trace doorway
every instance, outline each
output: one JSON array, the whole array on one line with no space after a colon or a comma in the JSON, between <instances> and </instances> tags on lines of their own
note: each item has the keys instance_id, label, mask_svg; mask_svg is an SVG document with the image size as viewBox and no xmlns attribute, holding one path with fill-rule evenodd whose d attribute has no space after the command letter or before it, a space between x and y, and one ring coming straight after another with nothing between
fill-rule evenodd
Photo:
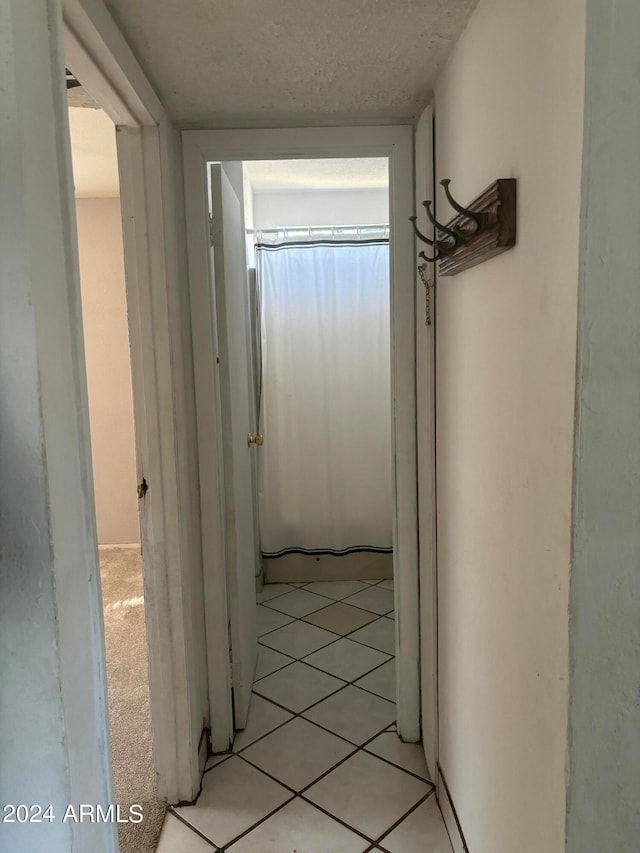
<instances>
[{"instance_id":1,"label":"doorway","mask_svg":"<svg viewBox=\"0 0 640 853\"><path fill-rule=\"evenodd\" d=\"M122 852L154 850L166 809L157 794L153 746L142 552L136 483L136 452L123 241L115 126L71 72L67 71L67 91L79 256L82 315L92 455L93 482L102 595L106 664L110 753L115 803L126 813L132 804L143 805L143 823L120 823L117 828Z\"/></svg>"},{"instance_id":2,"label":"doorway","mask_svg":"<svg viewBox=\"0 0 640 853\"><path fill-rule=\"evenodd\" d=\"M228 655L229 640L225 626L231 624L233 634L234 610L245 608L244 624L253 619L253 603L235 601L222 567L226 565L224 488L217 488L223 481L223 448L218 445L221 381L217 374L218 343L213 319L219 309L217 293L210 288L209 243L216 226L215 214L207 227L209 204L207 189L209 164L271 159L318 159L384 157L389 161L391 362L392 412L392 535L396 586L394 591L396 648L403 649L398 662L397 699L397 728L404 741L420 740L416 480L415 475L415 286L414 241L408 218L413 206L413 175L412 130L406 127L301 129L276 131L183 131L191 303L199 426L198 431L202 512L207 521L207 531L203 531L208 660L213 751L227 750L233 738L232 673Z\"/></svg>"},{"instance_id":3,"label":"doorway","mask_svg":"<svg viewBox=\"0 0 640 853\"><path fill-rule=\"evenodd\" d=\"M260 446L253 458L259 461L258 481L262 568L265 581L313 582L370 579L390 580L393 574L391 444L388 161L384 158L256 161L244 164L248 253L254 264L256 294L250 293L253 359L259 381L254 382Z\"/></svg>"},{"instance_id":4,"label":"doorway","mask_svg":"<svg viewBox=\"0 0 640 853\"><path fill-rule=\"evenodd\" d=\"M359 718L358 731L348 731L358 741L370 734L368 726L395 723L395 641L393 576L390 347L388 162L386 158L251 161L242 166L249 277L251 365L258 377L247 377L258 431L248 452L255 469L259 539L257 626L258 658L251 702L273 699L293 712L325 715L338 703L341 718ZM262 726L252 709L247 724L241 719L242 743L248 742L247 730ZM354 688L329 699L348 683ZM228 289L238 281L219 283ZM359 712L349 713L353 702Z\"/></svg>"},{"instance_id":5,"label":"doorway","mask_svg":"<svg viewBox=\"0 0 640 853\"><path fill-rule=\"evenodd\" d=\"M343 813L339 789L359 787L355 777L370 776L367 783L389 791L399 782L390 765L407 772L401 762L413 762L416 803L426 802L430 792L420 740L415 441L415 274L413 236L406 226L413 207L412 135L409 128L335 129L270 131L183 131L192 318L199 427L200 482L204 485L202 512L210 532L203 540L213 757L209 759L198 806L180 810L180 817L218 845L242 845L240 827L233 822L223 789L231 793L236 784L252 794L244 798L253 823L261 821L293 794L335 816L369 841L385 837L390 819L370 820L380 801L365 795L367 820ZM256 548L249 572L229 567L234 558L233 529L228 517L247 519L237 496L252 494L234 474L236 453L259 455L269 444L273 426L267 431L265 419L223 426L220 417L234 407L223 402L229 388L242 389L246 400L259 400L266 383L231 382L232 362L242 360L258 372L260 359L273 358L273 352L256 344L248 321L233 333L229 300L246 291L248 305L269 307L259 289L266 277L257 275L257 295L247 288L246 266L260 267L260 253L275 251L277 243L313 245L312 223L272 222L269 227L292 232L304 225L308 233L290 241L256 222L259 192L242 212L240 226L227 230L228 216L214 201L235 184L236 209L257 160L330 160L377 157L389 164L389 235L390 277L389 281L391 460L391 537L395 582L392 590L382 575L339 580L304 574L320 554L260 554ZM248 717L240 726L235 711L237 691L246 689L235 673L238 648L249 650L246 670L253 670L257 632L261 651ZM351 630L366 632L369 625L393 625L383 641L391 653L349 638L345 620L360 612L368 622ZM224 280L234 232L251 235L249 251L236 247L245 268L245 284L235 288ZM369 714L342 703L354 693L377 707ZM255 575L258 579L258 613L272 624L256 628ZM331 654L346 644L360 647L359 655ZM397 686L387 677L399 648ZM310 633L332 640L305 647ZM243 573L246 597L239 596L238 579ZM264 469L259 475L262 499L266 497ZM239 646L233 620L244 627ZM377 598L381 612L366 611L364 599L371 608ZM384 217L365 224L385 227ZM263 314L259 328L270 332ZM332 619L331 625L313 624L320 619ZM284 555L291 565L275 564ZM335 224L324 218L316 227ZM395 603L396 621L388 618ZM263 543L265 523L259 519ZM372 768L382 761L380 775ZM244 163L244 180L237 179Z\"/></svg>"},{"instance_id":6,"label":"doorway","mask_svg":"<svg viewBox=\"0 0 640 853\"><path fill-rule=\"evenodd\" d=\"M258 657L253 693L263 700L273 699L290 710L324 717L338 702L341 719L359 717L358 731L348 732L358 740L370 733L368 715L375 729L386 712L385 725L394 723L396 690L394 667L391 408L390 368L388 159L384 158L253 161L244 164L244 188L249 262L255 267L255 296L250 290L253 362L257 367L256 400L258 432L257 463L260 568L257 613ZM348 700L360 706L357 716L341 705ZM331 699L347 682L355 688ZM250 716L247 729L261 724ZM251 740L246 728L240 741Z\"/></svg>"}]
</instances>

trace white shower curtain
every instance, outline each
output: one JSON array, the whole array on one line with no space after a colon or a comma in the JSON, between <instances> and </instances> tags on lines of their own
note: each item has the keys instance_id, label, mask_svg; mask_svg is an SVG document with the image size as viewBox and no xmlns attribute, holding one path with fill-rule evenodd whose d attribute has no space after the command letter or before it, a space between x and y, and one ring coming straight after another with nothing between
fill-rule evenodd
<instances>
[{"instance_id":1,"label":"white shower curtain","mask_svg":"<svg viewBox=\"0 0 640 853\"><path fill-rule=\"evenodd\" d=\"M392 546L389 273L388 240L354 242L298 243L256 247L261 305L262 368L261 427L265 440L260 452L260 523L262 550L266 557L290 552L338 554L361 550L390 551Z\"/></svg>"}]
</instances>

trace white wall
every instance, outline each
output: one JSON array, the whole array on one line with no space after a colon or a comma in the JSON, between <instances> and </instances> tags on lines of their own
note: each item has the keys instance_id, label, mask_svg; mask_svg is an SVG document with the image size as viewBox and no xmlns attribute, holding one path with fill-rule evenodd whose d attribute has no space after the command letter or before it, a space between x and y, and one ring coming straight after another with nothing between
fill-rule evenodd
<instances>
[{"instance_id":1,"label":"white wall","mask_svg":"<svg viewBox=\"0 0 640 853\"><path fill-rule=\"evenodd\" d=\"M106 721L106 690L99 575L92 507L86 388L80 316L79 279L75 242L71 170L66 111L59 6L52 0L0 0L0 261L0 574L0 803L50 804L58 819L52 822L0 824L0 849L14 853L115 853L117 844L115 825L61 822L66 803L108 804L112 799Z\"/></svg>"},{"instance_id":2,"label":"white wall","mask_svg":"<svg viewBox=\"0 0 640 853\"><path fill-rule=\"evenodd\" d=\"M116 147L116 130L113 122L103 110L81 107L70 107L68 111L72 148L75 194L76 198L112 198L119 196L119 183Z\"/></svg>"},{"instance_id":3,"label":"white wall","mask_svg":"<svg viewBox=\"0 0 640 853\"><path fill-rule=\"evenodd\" d=\"M100 544L139 543L140 539L136 487L136 473L131 373L120 206L119 198L76 199L83 320L98 540Z\"/></svg>"},{"instance_id":4,"label":"white wall","mask_svg":"<svg viewBox=\"0 0 640 853\"><path fill-rule=\"evenodd\" d=\"M585 122L578 364L578 389L575 461L574 534L570 620L571 664L571 696L569 738L569 788L567 806L567 853L594 853L637 850L640 843L640 705L637 694L640 671L640 457L638 453L638 425L640 421L640 338L637 327L640 314L640 142L638 57L640 53L640 5L634 0L588 1Z\"/></svg>"},{"instance_id":5,"label":"white wall","mask_svg":"<svg viewBox=\"0 0 640 853\"><path fill-rule=\"evenodd\" d=\"M451 177L453 194L464 204L498 177L518 178L518 244L512 251L453 278L441 278L437 285L437 435L440 760L469 848L476 853L559 853L564 849L566 740L568 695L568 608L578 265L578 246L584 74L585 0L481 0L437 81L435 93L437 179ZM439 197L439 217L446 218L446 202Z\"/></svg>"},{"instance_id":6,"label":"white wall","mask_svg":"<svg viewBox=\"0 0 640 853\"><path fill-rule=\"evenodd\" d=\"M261 229L288 226L313 226L385 224L389 222L388 190L346 190L324 191L314 190L310 191L259 193L253 193L253 210L254 228Z\"/></svg>"}]
</instances>

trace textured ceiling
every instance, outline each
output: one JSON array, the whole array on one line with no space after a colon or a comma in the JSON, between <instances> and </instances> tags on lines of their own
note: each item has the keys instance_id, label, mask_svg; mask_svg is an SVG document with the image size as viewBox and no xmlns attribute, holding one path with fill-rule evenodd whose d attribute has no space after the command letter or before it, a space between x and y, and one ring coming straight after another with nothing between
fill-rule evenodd
<instances>
[{"instance_id":1,"label":"textured ceiling","mask_svg":"<svg viewBox=\"0 0 640 853\"><path fill-rule=\"evenodd\" d=\"M417 117L426 104L437 72L476 0L105 0L172 118L183 125L233 126L408 121Z\"/></svg>"},{"instance_id":2,"label":"textured ceiling","mask_svg":"<svg viewBox=\"0 0 640 853\"><path fill-rule=\"evenodd\" d=\"M246 161L244 165L254 193L292 191L329 190L361 190L386 189L388 184L388 162L386 158L362 158L358 159L329 159L261 161Z\"/></svg>"}]
</instances>

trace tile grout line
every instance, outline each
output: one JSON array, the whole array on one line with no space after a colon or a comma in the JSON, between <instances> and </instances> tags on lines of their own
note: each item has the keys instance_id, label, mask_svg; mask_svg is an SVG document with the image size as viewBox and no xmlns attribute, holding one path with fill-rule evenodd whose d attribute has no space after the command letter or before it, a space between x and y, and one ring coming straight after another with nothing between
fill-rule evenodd
<instances>
[{"instance_id":1,"label":"tile grout line","mask_svg":"<svg viewBox=\"0 0 640 853\"><path fill-rule=\"evenodd\" d=\"M375 665L350 681L341 676L336 675L335 673L324 669L308 661L307 658L319 651L323 651L335 643L332 642L326 646L309 653L306 657L292 660L291 664L286 664L278 670L275 671L254 681L254 685L267 678L280 672L295 663L302 663L319 672L345 682L348 685L355 685L355 682L368 675L393 660L395 660L395 656L382 652L380 654L386 655L387 659ZM382 696L379 698L388 698ZM386 701L395 701L390 699Z\"/></svg>"},{"instance_id":2,"label":"tile grout line","mask_svg":"<svg viewBox=\"0 0 640 853\"><path fill-rule=\"evenodd\" d=\"M331 819L340 824L353 833L358 835L366 841L375 846L375 842L373 838L347 823L321 806L304 796L305 792L307 791L323 778L328 775L351 758L358 752L364 750L364 747L388 730L386 728L379 731L366 741L360 746L355 746L352 752L351 752L337 763L329 768L305 786L298 791L255 764L254 764L240 753L253 745L256 741L244 748L239 752L233 754L240 758L247 764L269 778L277 784L294 795L239 835L228 842L220 848L219 853L224 853L240 840L248 835L261 825L279 812L296 799L299 799L321 812ZM432 794L435 789L433 789L405 814L407 815L422 802L423 802ZM386 835L395 828L395 824L382 835ZM404 771L410 775L419 778L408 771ZM350 746L354 746L352 743L344 739ZM279 728L291 721L290 720L276 728ZM211 844L215 846L209 839L205 839ZM399 769L397 765L391 765ZM426 781L420 778L420 781Z\"/></svg>"},{"instance_id":3,"label":"tile grout line","mask_svg":"<svg viewBox=\"0 0 640 853\"><path fill-rule=\"evenodd\" d=\"M354 747L354 750L298 792L268 772L254 764L239 753L235 753L236 757L240 758L247 764L293 794L293 796L277 807L223 847L223 852L276 814L296 799L300 799L315 808L353 832L357 834L370 843L374 843L372 838L351 826L322 807L305 798L302 794L341 764L345 762L359 751L360 747ZM378 732L374 738L383 732Z\"/></svg>"},{"instance_id":4,"label":"tile grout line","mask_svg":"<svg viewBox=\"0 0 640 853\"><path fill-rule=\"evenodd\" d=\"M352 681L348 682L331 673L327 673L323 670L321 670L313 665L308 663L302 659L292 658L289 663L285 664L281 667L254 681L252 691L259 697L292 715L290 718L259 737L246 746L241 749L237 753L232 750L228 753L218 753L218 755L225 755L229 757L246 749L269 735L285 725L293 719L297 717L301 717L307 721L312 723L325 731L335 735L336 733L313 721L307 719L303 717L303 714L315 707L319 704L340 692L347 686L352 686L357 687L364 692L382 699L385 701L390 701L395 705L394 700L389 700L381 695L362 687L357 686L355 682L369 674L378 668L389 662L389 660L395 660L395 655L389 655L387 660L377 665L371 670L367 671ZM255 690L255 687L258 683L271 675L273 675L297 662L304 663L311 668L315 669L320 672L331 675L339 680L344 681L344 684L336 690L299 712L295 712L287 707ZM332 645L340 639L349 635L345 635L342 637L337 637L336 641L331 641L327 646L321 647L314 651L319 651ZM365 646L367 648L372 648L372 650L379 651L383 654L389 654L378 649L373 649L373 647ZM217 765L213 765L204 771L206 773L213 769ZM348 743L353 744L353 742L341 737L340 735L336 735ZM264 647L273 651L278 651L269 648L271 647ZM303 621L300 619L296 619L293 621ZM396 726L395 722L391 725ZM308 654L312 654L316 652L311 652ZM388 762L395 766L392 762ZM290 654L285 656L290 657ZM385 618L381 616L378 618ZM221 761L217 763L223 763ZM365 743L370 742L370 740Z\"/></svg>"},{"instance_id":5,"label":"tile grout line","mask_svg":"<svg viewBox=\"0 0 640 853\"><path fill-rule=\"evenodd\" d=\"M361 746L355 745L351 742L341 738L353 748L351 752L343 758L323 772L313 780L298 791L297 791L276 778L262 768L254 764L247 758L239 753L238 756L243 758L249 764L269 776L275 781L291 790L293 790L296 795L300 795L306 791L331 772L351 758L359 751L364 750L364 744ZM365 742L366 745L382 734L385 730L380 730ZM340 737L337 734L336 737ZM329 730L323 729L325 731Z\"/></svg>"},{"instance_id":6,"label":"tile grout line","mask_svg":"<svg viewBox=\"0 0 640 853\"><path fill-rule=\"evenodd\" d=\"M171 814L190 830L192 831L211 846L212 846L216 853L220 853L220 848L210 839L206 836L188 821L175 811L174 806L168 806L167 813Z\"/></svg>"},{"instance_id":7,"label":"tile grout line","mask_svg":"<svg viewBox=\"0 0 640 853\"><path fill-rule=\"evenodd\" d=\"M258 601L257 598L258 594L256 596L256 604L265 604L269 601L274 600L295 591L297 589L304 589L312 583L315 582L308 582L299 586L295 586L290 582L281 582L292 587L289 589L272 596L265 601ZM365 587L357 592L362 592L371 587L379 584L388 579L382 579L374 584L367 584L363 581L358 581L361 583L365 583ZM307 589L306 591L318 596L330 599L334 601L341 601L344 599L333 599L329 596ZM345 581L331 581L325 583L341 583ZM271 584L264 584L265 588ZM350 595L354 595L358 593L350 593Z\"/></svg>"},{"instance_id":8,"label":"tile grout line","mask_svg":"<svg viewBox=\"0 0 640 853\"><path fill-rule=\"evenodd\" d=\"M303 621L307 624L317 627L330 633L337 633L334 631L330 631L314 624L306 621L308 617L319 613L333 605L341 603L346 603L348 597L344 599L328 599L330 604L308 612L300 616L296 616L273 608L267 608L272 611L288 617L293 621ZM395 616L389 617L390 613L394 612L394 607L383 613L378 613L368 609L351 604L347 605L375 617L371 622L354 629L351 633L382 618L386 618L395 619ZM286 624L270 630L261 635L262 636L276 631L290 623ZM262 604L257 604L256 607L269 607L267 602Z\"/></svg>"},{"instance_id":9,"label":"tile grout line","mask_svg":"<svg viewBox=\"0 0 640 853\"><path fill-rule=\"evenodd\" d=\"M397 828L415 811L435 794L435 787L433 787L431 791L430 791L402 815L398 820L382 833L373 843L381 846L386 838Z\"/></svg>"},{"instance_id":10,"label":"tile grout line","mask_svg":"<svg viewBox=\"0 0 640 853\"><path fill-rule=\"evenodd\" d=\"M365 643L360 640L352 638L351 634L362 629L357 628L348 634L342 635L338 635L336 639L331 641L324 646L320 646L312 652L308 652L308 656L318 651L320 651L332 645L340 639L348 639L364 647L387 655L391 658L395 659L396 655ZM260 642L263 636L268 636L268 633L273 633L272 631L258 637L258 645L262 645L266 649L270 651L274 651L287 657L291 658L290 654L285 653L266 645ZM292 658L288 663L284 664L276 669L255 680L257 681L261 680L278 671L296 660L303 660L300 658ZM373 625L377 621L388 617L383 616L376 620L372 621L369 625ZM287 625L283 625L282 627L287 627ZM304 621L302 620L293 620L296 621ZM362 627L369 627L366 625ZM281 629L275 629L276 631Z\"/></svg>"},{"instance_id":11,"label":"tile grout line","mask_svg":"<svg viewBox=\"0 0 640 853\"><path fill-rule=\"evenodd\" d=\"M356 744L315 722L304 717L303 714L350 686L356 687L385 701L389 701L386 697L356 685L356 682L395 659L394 655L356 640L351 640L362 646L385 655L387 659L349 681L321 669L303 658L292 658L289 662L254 681L253 692L258 696L292 715L285 721L236 752L231 752L223 759L203 772L206 773L223 763L235 755L293 795L293 796L220 848L179 815L170 808L171 813L210 844L215 849L222 853L252 832L260 825L283 809L297 798L308 804L368 842L371 846L366 851L372 851L402 823L409 815L434 794L435 789L432 782L389 760L366 749L373 742L387 732L397 731L397 723L387 725L360 744ZM359 752L364 752L371 757L375 758L429 786L431 790L409 809L376 839L367 835L304 796L307 791L342 765L354 757ZM332 735L352 747L348 754L298 791L252 762L242 754L256 744L295 720L300 719ZM341 687L299 712L295 712L255 690L255 686L262 680L281 671L297 662L302 663L317 671L344 682ZM292 621L258 637L259 644L262 637L296 622L303 622L314 627L322 628L306 621L306 617L319 612L334 604L341 603L346 599L332 599L331 603L300 617L290 617ZM336 635L336 639L308 653L307 657L338 642L367 625L356 627L350 633ZM380 619L387 618L387 614L376 614L363 608L357 608L378 617L368 623L372 625ZM263 647L288 657L292 656L275 649L271 649L268 645ZM367 584L367 588L377 585L385 579L381 579L374 584ZM290 590L273 597L275 599L294 590ZM265 601L261 606L269 606ZM270 607L275 612L282 612ZM294 587L300 589L305 587Z\"/></svg>"},{"instance_id":12,"label":"tile grout line","mask_svg":"<svg viewBox=\"0 0 640 853\"><path fill-rule=\"evenodd\" d=\"M369 645L351 637L352 634L384 618L390 618L385 614L380 614L378 617L365 625L354 629L348 633L340 635L335 632L320 628L322 630L327 630L327 633L331 633L335 635L336 638L308 653L308 656L326 648L334 644L341 639L349 639L353 642L381 653L386 654L395 659L396 655L390 653ZM301 622L312 627L319 628L319 627L305 621L305 617L291 617L291 622L260 635L257 639L258 644L272 651L275 651L288 657L291 657L291 655L269 646L261 642L262 638L278 631L296 622ZM269 675L274 673L279 670L274 670L273 673L269 673L256 680L261 680ZM291 662L302 661L304 658L293 658ZM291 664L286 664L278 669L282 669ZM337 604L341 602L333 602Z\"/></svg>"},{"instance_id":13,"label":"tile grout line","mask_svg":"<svg viewBox=\"0 0 640 853\"><path fill-rule=\"evenodd\" d=\"M302 801L306 803L340 824L353 833L358 835L368 842L372 841L371 837L362 832L329 812L323 807L308 799L308 798L301 794L299 797Z\"/></svg>"},{"instance_id":14,"label":"tile grout line","mask_svg":"<svg viewBox=\"0 0 640 853\"><path fill-rule=\"evenodd\" d=\"M274 601L283 596L274 596L273 599L269 599L265 602L257 603L257 606L267 607L268 609L290 617L297 620L302 620L309 616L314 615L328 608L333 604L346 603L351 607L371 614L377 617L382 617L395 610L394 606L384 613L379 613L359 605L348 603L349 598L366 591L362 590L357 593L353 594L342 599L332 599L326 596L321 596L320 594L311 592L309 594L326 600L330 603L323 605L300 616L295 616L291 614L273 607L268 606L270 601ZM295 591L292 591L283 595L291 594ZM392 592L390 589L386 591Z\"/></svg>"},{"instance_id":15,"label":"tile grout line","mask_svg":"<svg viewBox=\"0 0 640 853\"><path fill-rule=\"evenodd\" d=\"M274 809L265 816L238 835L227 842L221 847L219 853L225 853L228 849L248 835L261 824L263 823L276 814L296 798L295 795Z\"/></svg>"},{"instance_id":16,"label":"tile grout line","mask_svg":"<svg viewBox=\"0 0 640 853\"><path fill-rule=\"evenodd\" d=\"M283 726L292 719L296 717L300 717L305 713L332 696L334 696L348 686L357 686L355 682L369 674L381 666L389 662L389 660L395 660L395 655L390 655L388 653L362 643L358 643L361 645L384 654L388 655L388 659L377 665L371 670L365 672L351 681L346 681L346 680L320 669L312 664L308 663L301 658L292 658L289 663L285 664L272 672L254 681L252 691L261 698L272 703L281 709L292 715L292 718L280 724L273 729L258 738L250 744L242 748L243 750L262 739ZM344 681L344 684L331 693L299 712L293 711L285 706L255 690L256 684L268 677L277 673L297 662L304 663L311 668L315 669L320 672L331 675L339 680ZM348 638L349 634L344 635L338 635L335 640L330 641L327 645L319 647L313 651L308 653L309 655L326 648L334 644L340 639ZM387 698L365 688L358 686L358 689L384 700L385 701L390 701L395 705L394 700L388 700ZM296 621L303 621L303 617L292 617L292 622L287 624L292 624ZM378 615L378 620L374 620L368 624L372 624L380 619L385 618L383 615ZM314 723L324 730L330 731L320 724ZM270 650L278 652L279 651L266 646L264 647ZM268 633L258 638L259 645L261 637L274 632L266 632ZM354 743L345 738L341 738L350 743ZM359 628L355 628L352 633L360 629ZM232 752L228 755L237 754ZM351 640L354 642L360 642L356 640ZM281 630L279 629L274 629L274 631ZM286 654L283 652L278 653L282 654ZM328 733L335 734L334 732L330 732ZM284 655L288 657L292 655Z\"/></svg>"},{"instance_id":17,"label":"tile grout line","mask_svg":"<svg viewBox=\"0 0 640 853\"><path fill-rule=\"evenodd\" d=\"M282 655L284 657L288 657L289 659L285 664L279 665L274 669L264 675L262 675L258 678L254 678L254 684L270 675L274 674L292 663L297 659L292 659L290 655L286 655L268 647L260 644L258 637L258 645L264 649L268 651L272 651Z\"/></svg>"},{"instance_id":18,"label":"tile grout line","mask_svg":"<svg viewBox=\"0 0 640 853\"><path fill-rule=\"evenodd\" d=\"M297 587L290 584L283 584L291 586L291 588L282 592L280 592L266 600L268 601L273 600L289 593L295 591L295 589L301 589L304 587ZM256 605L266 604L266 601L257 601L258 595L263 593L256 593ZM265 583L263 589L270 585Z\"/></svg>"},{"instance_id":19,"label":"tile grout line","mask_svg":"<svg viewBox=\"0 0 640 853\"><path fill-rule=\"evenodd\" d=\"M355 744L314 722L301 717L301 713L294 713L279 705L294 716L235 753L230 753L229 758L234 755L294 795L308 803L371 843L375 845L376 841L303 795L316 784L360 752L365 752L369 755L410 776L430 787L430 791L415 804L395 823L382 834L381 838L385 837L416 808L433 794L435 789L431 781L423 778L383 757L370 752L365 748L383 734L392 731L386 726L367 739L360 745ZM354 748L349 753L310 782L297 791L292 787L253 762L242 753L258 742L289 723L296 718L301 718L342 740ZM242 837L290 803L289 799L228 844L234 844Z\"/></svg>"},{"instance_id":20,"label":"tile grout line","mask_svg":"<svg viewBox=\"0 0 640 853\"><path fill-rule=\"evenodd\" d=\"M299 660L293 663L303 663L318 672L335 678L344 682L340 687L325 696L321 699L299 712L294 712L290 709L267 696L255 690L255 682L253 691L262 698L275 704L292 713L302 713L314 707L321 702L340 692L346 687L351 686L385 701L390 702L395 705L396 702L357 684L355 682L385 665L390 661L385 661L375 667L371 670L366 672L353 681L348 682L340 678L303 661ZM289 664L272 674L275 674L291 666L291 664Z\"/></svg>"},{"instance_id":21,"label":"tile grout line","mask_svg":"<svg viewBox=\"0 0 640 853\"><path fill-rule=\"evenodd\" d=\"M353 744L353 742L329 730L322 725L303 717L303 714L315 707L327 699L338 694L346 687L351 685L346 684L342 687L300 712L294 712L282 705L257 693L256 694L261 698L271 702L279 708L290 713L292 717L277 726L273 729L258 738L250 744L238 751L243 751L253 744L258 742L296 718L300 718L317 726L328 733L340 738L350 744Z\"/></svg>"},{"instance_id":22,"label":"tile grout line","mask_svg":"<svg viewBox=\"0 0 640 853\"><path fill-rule=\"evenodd\" d=\"M316 809L355 834L356 834L366 841L371 843L371 838L361 832L330 813L323 808L318 806L299 794L295 794L292 798L270 813L224 847L219 853L225 853L229 848L258 827L294 801L298 799Z\"/></svg>"},{"instance_id":23,"label":"tile grout line","mask_svg":"<svg viewBox=\"0 0 640 853\"><path fill-rule=\"evenodd\" d=\"M326 731L344 740L348 743L354 743L327 729L322 725L303 717L303 714L350 686L356 687L364 692L395 705L394 701L387 698L365 688L358 686L355 682L383 666L391 660L395 660L395 656L382 652L379 653L388 655L388 659L359 675L351 681L348 681L325 671L307 662L303 659L293 659L288 663L270 673L254 681L251 691L264 700L270 703L292 715L292 717L272 729L259 737L254 741L241 748L240 752L268 736L268 735L282 727L296 717L300 717ZM298 712L286 707L275 700L261 693L255 689L256 685L271 675L275 675L295 663L303 663L310 668L343 682L343 684L334 691L330 693ZM232 750L228 753L218 753L215 755L226 755L228 758L237 753ZM333 641L326 646L316 650L319 651L334 644L337 641ZM218 765L212 765L212 767L204 770L205 774Z\"/></svg>"},{"instance_id":24,"label":"tile grout line","mask_svg":"<svg viewBox=\"0 0 640 853\"><path fill-rule=\"evenodd\" d=\"M292 717L245 746L237 752L229 753L229 757L235 755L242 758L248 763L267 775L271 775L267 771L247 758L243 753L272 734L288 725L296 719L300 719L343 741L351 747L353 751L321 774L313 781L296 792L296 794L302 793L359 751L365 752L369 755L431 787L435 791L435 786L431 779L423 777L383 756L374 753L367 749L369 745L383 734L395 732L386 728L379 730L359 745L317 723L302 716L302 712L297 714L293 713ZM287 784L276 778L272 777L278 783L290 788ZM218 763L223 764L227 759Z\"/></svg>"},{"instance_id":25,"label":"tile grout line","mask_svg":"<svg viewBox=\"0 0 640 853\"><path fill-rule=\"evenodd\" d=\"M369 646L365 646L365 647L383 654L387 655L387 660L383 661L375 666L370 670L366 671L351 681L347 681L343 678L332 673L322 669L309 662L304 658L296 658L292 659L290 663L284 665L278 669L254 681L254 686L265 679L285 669L290 666L294 663L303 663L308 666L326 675L329 675L345 682L345 686L356 686L364 691L383 699L387 701L392 701L395 705L395 700L389 700L387 697L359 685L356 685L355 682L366 676L370 674L375 670L381 667L390 662L390 660L395 660L395 655L390 655L386 652L383 652L379 650ZM319 647L313 651L308 653L307 657L316 652L321 651L335 644L339 640L348 638L348 635L336 637L337 639L330 642L324 646ZM264 698L269 699L261 694L257 694ZM328 694L326 698L334 694ZM341 688L333 692L338 692ZM360 646L365 644L359 643ZM298 621L303 621L301 620L295 620ZM351 641L354 642L359 642L357 641Z\"/></svg>"}]
</instances>

